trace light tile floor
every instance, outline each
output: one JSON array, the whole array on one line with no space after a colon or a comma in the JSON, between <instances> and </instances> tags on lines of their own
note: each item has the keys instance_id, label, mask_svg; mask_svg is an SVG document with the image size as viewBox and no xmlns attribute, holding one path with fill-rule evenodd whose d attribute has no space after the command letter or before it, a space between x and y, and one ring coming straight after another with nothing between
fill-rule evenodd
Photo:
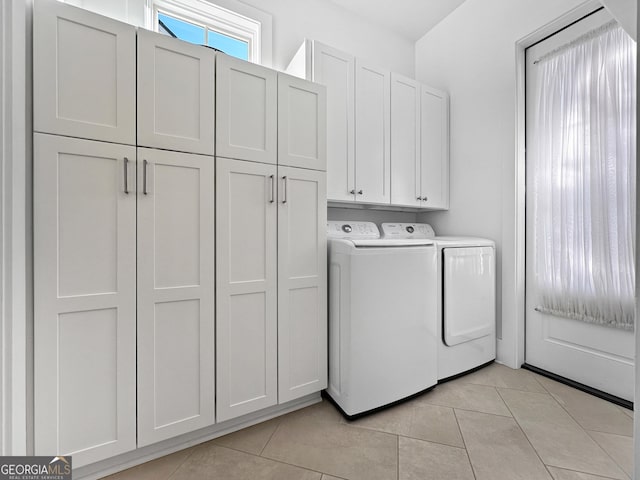
<instances>
[{"instance_id":1,"label":"light tile floor","mask_svg":"<svg viewBox=\"0 0 640 480\"><path fill-rule=\"evenodd\" d=\"M352 422L346 421L327 401L110 476L109 480L190 480L213 479L236 480L420 480L424 479L443 480L576 480L629 479L632 474L632 448L633 412L525 370L512 370L496 363L477 372L444 384L408 402Z\"/></svg>"}]
</instances>

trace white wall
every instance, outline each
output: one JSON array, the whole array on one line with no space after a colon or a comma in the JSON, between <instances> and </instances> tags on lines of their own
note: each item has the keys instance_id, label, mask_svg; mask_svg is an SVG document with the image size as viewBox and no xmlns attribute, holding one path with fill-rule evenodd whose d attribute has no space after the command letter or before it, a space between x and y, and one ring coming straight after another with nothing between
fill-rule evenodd
<instances>
[{"instance_id":1,"label":"white wall","mask_svg":"<svg viewBox=\"0 0 640 480\"><path fill-rule=\"evenodd\" d=\"M272 15L272 67L281 70L285 68L305 38L317 40L373 62L388 69L410 76L414 74L414 46L412 42L394 33L367 22L355 14L341 8L326 0L239 0L208 0L213 3L249 15L246 11L247 5ZM140 26L144 24L144 0L65 0L69 3Z\"/></svg>"},{"instance_id":2,"label":"white wall","mask_svg":"<svg viewBox=\"0 0 640 480\"><path fill-rule=\"evenodd\" d=\"M450 211L420 215L420 219L431 222L437 233L478 235L495 240L498 248L498 331L506 341L498 341L498 360L512 367L518 367L521 359L516 350L516 311L517 300L514 287L517 283L516 270L516 107L516 42L546 25L584 2L579 0L468 0L416 43L416 78L423 82L448 91L451 97L451 130Z\"/></svg>"}]
</instances>

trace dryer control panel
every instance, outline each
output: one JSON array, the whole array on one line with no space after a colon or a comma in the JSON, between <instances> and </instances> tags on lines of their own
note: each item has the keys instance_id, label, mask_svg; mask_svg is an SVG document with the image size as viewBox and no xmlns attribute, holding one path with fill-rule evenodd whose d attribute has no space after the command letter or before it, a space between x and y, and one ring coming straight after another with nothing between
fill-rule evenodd
<instances>
[{"instance_id":1,"label":"dryer control panel","mask_svg":"<svg viewBox=\"0 0 640 480\"><path fill-rule=\"evenodd\" d=\"M367 239L376 239L380 238L380 233L375 223L369 222L353 221L355 222L345 221L327 221L327 235L332 238Z\"/></svg>"},{"instance_id":2,"label":"dryer control panel","mask_svg":"<svg viewBox=\"0 0 640 480\"><path fill-rule=\"evenodd\" d=\"M409 223L383 223L381 226L383 238L391 238L406 239L410 238L423 239L430 239L435 237L435 233L433 229L429 224Z\"/></svg>"}]
</instances>

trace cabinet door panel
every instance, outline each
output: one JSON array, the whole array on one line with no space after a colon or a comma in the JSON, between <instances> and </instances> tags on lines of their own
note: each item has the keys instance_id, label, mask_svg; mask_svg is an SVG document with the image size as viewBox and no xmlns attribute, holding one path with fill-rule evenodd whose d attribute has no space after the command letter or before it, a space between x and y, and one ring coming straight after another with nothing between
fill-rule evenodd
<instances>
[{"instance_id":1,"label":"cabinet door panel","mask_svg":"<svg viewBox=\"0 0 640 480\"><path fill-rule=\"evenodd\" d=\"M216 177L217 211L216 220L218 235L216 243L217 268L216 310L217 368L217 396L216 409L218 421L223 421L277 404L277 235L275 166L264 164L217 158Z\"/></svg>"},{"instance_id":2,"label":"cabinet door panel","mask_svg":"<svg viewBox=\"0 0 640 480\"><path fill-rule=\"evenodd\" d=\"M421 88L419 83L414 80L392 73L391 78L391 204L396 205L420 206L421 202L420 169L420 108Z\"/></svg>"},{"instance_id":3,"label":"cabinet door panel","mask_svg":"<svg viewBox=\"0 0 640 480\"><path fill-rule=\"evenodd\" d=\"M278 74L278 164L318 170L326 170L326 130L327 126L326 111L326 90L323 86L283 74Z\"/></svg>"},{"instance_id":4,"label":"cabinet door panel","mask_svg":"<svg viewBox=\"0 0 640 480\"><path fill-rule=\"evenodd\" d=\"M354 57L322 44L314 41L313 62L313 80L327 87L327 171L328 199L338 201L352 201L356 198L352 192L355 187L355 149L354 84L355 62Z\"/></svg>"},{"instance_id":5,"label":"cabinet door panel","mask_svg":"<svg viewBox=\"0 0 640 480\"><path fill-rule=\"evenodd\" d=\"M356 170L355 174L356 196L356 201L375 203L390 203L390 72L369 65L356 59L356 130L355 134L356 144Z\"/></svg>"},{"instance_id":6,"label":"cabinet door panel","mask_svg":"<svg viewBox=\"0 0 640 480\"><path fill-rule=\"evenodd\" d=\"M142 446L213 424L214 418L214 170L214 157L138 148L138 429L138 445Z\"/></svg>"},{"instance_id":7,"label":"cabinet door panel","mask_svg":"<svg viewBox=\"0 0 640 480\"><path fill-rule=\"evenodd\" d=\"M217 56L216 77L216 103L217 107L216 154L222 157L276 164L277 160L277 73L267 68L221 54Z\"/></svg>"},{"instance_id":8,"label":"cabinet door panel","mask_svg":"<svg viewBox=\"0 0 640 480\"><path fill-rule=\"evenodd\" d=\"M165 35L141 29L138 32L138 72L137 79L138 123L138 145L180 151L213 155L214 151L214 118L215 52Z\"/></svg>"},{"instance_id":9,"label":"cabinet door panel","mask_svg":"<svg viewBox=\"0 0 640 480\"><path fill-rule=\"evenodd\" d=\"M135 371L136 367L135 331L136 225L135 170L135 147L40 134L34 134L34 287L35 451L37 455L61 454L74 456L74 466L82 466L134 449L136 445ZM125 172L129 173L127 181L130 194L125 193ZM125 157L130 168L125 171Z\"/></svg>"},{"instance_id":10,"label":"cabinet door panel","mask_svg":"<svg viewBox=\"0 0 640 480\"><path fill-rule=\"evenodd\" d=\"M34 131L135 145L136 139L136 69L135 58L136 32L135 27L63 3L52 1L36 1L34 7L34 18L33 33Z\"/></svg>"},{"instance_id":11,"label":"cabinet door panel","mask_svg":"<svg viewBox=\"0 0 640 480\"><path fill-rule=\"evenodd\" d=\"M283 403L324 389L327 385L327 339L326 232L326 178L324 173L293 168L278 168L281 190L279 195L278 232L278 358L279 402Z\"/></svg>"},{"instance_id":12,"label":"cabinet door panel","mask_svg":"<svg viewBox=\"0 0 640 480\"><path fill-rule=\"evenodd\" d=\"M449 141L448 118L448 95L444 92L424 86L423 85L421 99L421 188L423 200L422 207L445 209L449 208Z\"/></svg>"}]
</instances>

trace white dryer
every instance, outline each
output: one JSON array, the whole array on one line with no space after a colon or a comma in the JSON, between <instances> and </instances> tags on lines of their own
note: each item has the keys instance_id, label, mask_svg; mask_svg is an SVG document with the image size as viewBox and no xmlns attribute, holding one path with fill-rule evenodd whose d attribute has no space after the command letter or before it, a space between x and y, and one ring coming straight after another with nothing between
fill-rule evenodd
<instances>
[{"instance_id":1,"label":"white dryer","mask_svg":"<svg viewBox=\"0 0 640 480\"><path fill-rule=\"evenodd\" d=\"M353 418L400 401L433 387L437 382L437 361L436 248L432 239L381 239L376 224L367 222L329 221L328 226L329 309L329 379L327 393L347 418Z\"/></svg>"},{"instance_id":2,"label":"white dryer","mask_svg":"<svg viewBox=\"0 0 640 480\"><path fill-rule=\"evenodd\" d=\"M383 238L392 239L431 239L435 241L438 249L438 380L442 381L468 372L495 360L496 352L496 337L495 333L496 311L495 243L491 240L482 238L437 236L429 224L397 223L382 223Z\"/></svg>"}]
</instances>

